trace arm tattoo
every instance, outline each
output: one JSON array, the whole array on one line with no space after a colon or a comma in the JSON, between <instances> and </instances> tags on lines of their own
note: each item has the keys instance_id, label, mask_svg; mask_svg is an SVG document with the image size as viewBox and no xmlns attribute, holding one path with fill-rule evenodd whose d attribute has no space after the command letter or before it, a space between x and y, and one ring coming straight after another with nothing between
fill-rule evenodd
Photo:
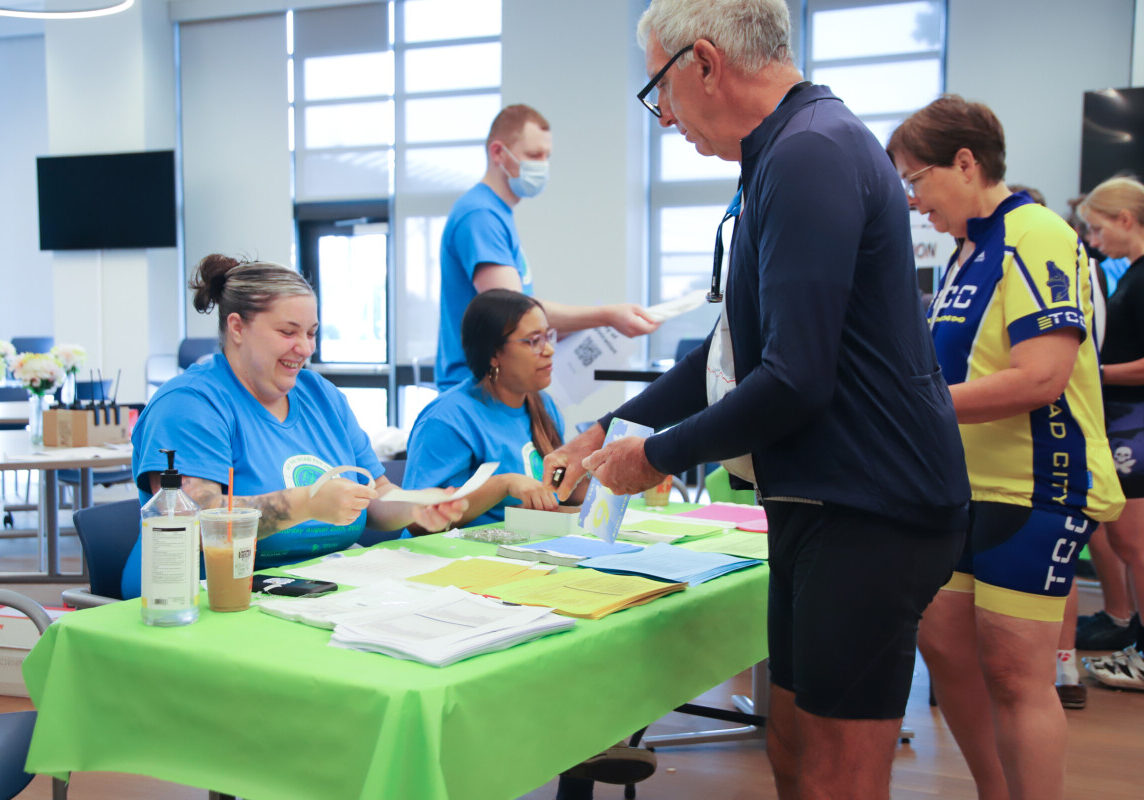
<instances>
[{"instance_id":1,"label":"arm tattoo","mask_svg":"<svg viewBox=\"0 0 1144 800\"><path fill-rule=\"evenodd\" d=\"M290 506L284 491L254 496L242 497L236 496L233 503L237 507L255 508L261 511L258 530L259 537L263 538L292 525ZM193 477L183 476L181 489L203 509L225 507L226 501L222 486L216 482Z\"/></svg>"}]
</instances>

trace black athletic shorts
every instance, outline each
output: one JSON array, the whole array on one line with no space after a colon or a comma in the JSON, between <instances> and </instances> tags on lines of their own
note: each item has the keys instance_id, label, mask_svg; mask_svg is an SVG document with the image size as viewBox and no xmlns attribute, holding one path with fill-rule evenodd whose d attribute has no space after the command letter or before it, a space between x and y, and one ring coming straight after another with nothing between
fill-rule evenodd
<instances>
[{"instance_id":1,"label":"black athletic shorts","mask_svg":"<svg viewBox=\"0 0 1144 800\"><path fill-rule=\"evenodd\" d=\"M965 531L933 530L845 507L782 501L765 501L769 525L769 554L770 576L768 621L771 681L794 694L797 707L818 716L847 719L892 719L904 716L914 668L918 620L938 590L949 579L963 549Z\"/></svg>"}]
</instances>

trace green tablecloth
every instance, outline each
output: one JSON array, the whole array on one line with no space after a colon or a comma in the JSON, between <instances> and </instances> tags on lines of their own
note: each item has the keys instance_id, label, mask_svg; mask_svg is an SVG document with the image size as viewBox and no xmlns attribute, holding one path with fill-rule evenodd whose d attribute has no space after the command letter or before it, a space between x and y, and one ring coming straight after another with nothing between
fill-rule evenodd
<instances>
[{"instance_id":1,"label":"green tablecloth","mask_svg":"<svg viewBox=\"0 0 1144 800\"><path fill-rule=\"evenodd\" d=\"M767 568L760 565L598 621L580 620L572 631L441 668L327 646L329 632L271 617L256 610L225 614L204 610L198 623L177 629L143 626L138 600L74 612L50 628L25 661L24 675L39 715L27 764L30 771L62 776L69 771L115 771L139 774L259 800L370 798L504 800L519 796L765 657ZM492 552L493 546L434 536L385 544L452 556Z\"/></svg>"}]
</instances>

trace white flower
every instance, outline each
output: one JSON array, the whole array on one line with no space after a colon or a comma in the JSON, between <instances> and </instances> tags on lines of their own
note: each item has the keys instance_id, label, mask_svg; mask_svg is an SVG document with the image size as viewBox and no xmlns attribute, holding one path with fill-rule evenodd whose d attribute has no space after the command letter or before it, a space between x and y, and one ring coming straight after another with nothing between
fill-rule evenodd
<instances>
[{"instance_id":1,"label":"white flower","mask_svg":"<svg viewBox=\"0 0 1144 800\"><path fill-rule=\"evenodd\" d=\"M22 353L17 356L11 368L14 377L25 385L33 393L43 395L55 389L64 380L64 371L59 361L51 354Z\"/></svg>"},{"instance_id":2,"label":"white flower","mask_svg":"<svg viewBox=\"0 0 1144 800\"><path fill-rule=\"evenodd\" d=\"M0 378L2 374L15 361L16 353L15 347L8 341L0 340Z\"/></svg>"},{"instance_id":3,"label":"white flower","mask_svg":"<svg viewBox=\"0 0 1144 800\"><path fill-rule=\"evenodd\" d=\"M87 358L87 351L81 346L73 344L61 344L52 347L50 354L56 358L66 373L75 373L83 366Z\"/></svg>"}]
</instances>

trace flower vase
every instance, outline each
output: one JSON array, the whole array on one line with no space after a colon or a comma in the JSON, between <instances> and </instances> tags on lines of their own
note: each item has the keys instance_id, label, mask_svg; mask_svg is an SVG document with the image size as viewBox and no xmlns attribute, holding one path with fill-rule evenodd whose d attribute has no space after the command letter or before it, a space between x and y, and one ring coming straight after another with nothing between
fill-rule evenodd
<instances>
[{"instance_id":1,"label":"flower vase","mask_svg":"<svg viewBox=\"0 0 1144 800\"><path fill-rule=\"evenodd\" d=\"M39 446L43 444L44 438L44 427L43 418L44 410L48 408L51 400L50 396L32 392L29 397L29 420L28 429L32 445Z\"/></svg>"},{"instance_id":2,"label":"flower vase","mask_svg":"<svg viewBox=\"0 0 1144 800\"><path fill-rule=\"evenodd\" d=\"M60 398L61 406L65 408L72 408L76 406L76 392L75 371L68 371L61 389Z\"/></svg>"}]
</instances>

